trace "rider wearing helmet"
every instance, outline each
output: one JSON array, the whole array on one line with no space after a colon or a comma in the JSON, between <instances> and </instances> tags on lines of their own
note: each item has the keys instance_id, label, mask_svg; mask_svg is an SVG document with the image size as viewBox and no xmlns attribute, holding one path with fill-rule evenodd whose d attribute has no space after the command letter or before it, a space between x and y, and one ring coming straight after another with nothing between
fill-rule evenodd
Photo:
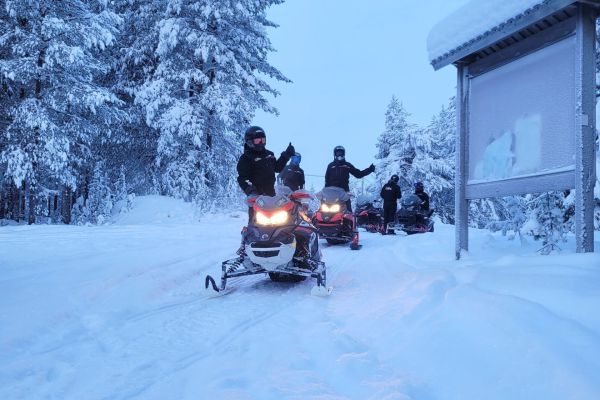
<instances>
[{"instance_id":1,"label":"rider wearing helmet","mask_svg":"<svg viewBox=\"0 0 600 400\"><path fill-rule=\"evenodd\" d=\"M424 190L424 186L422 182L416 182L414 186L415 188L414 194L418 196L421 200L421 210L425 211L429 211L430 209L429 200L430 200L429 196Z\"/></svg>"},{"instance_id":2,"label":"rider wearing helmet","mask_svg":"<svg viewBox=\"0 0 600 400\"><path fill-rule=\"evenodd\" d=\"M343 189L349 192L349 175L351 174L357 178L362 178L375 171L375 167L372 163L367 169L361 171L345 160L345 150L343 146L336 146L333 152L335 160L328 165L325 176L325 187L335 186ZM348 201L348 210L351 211L350 201Z\"/></svg>"},{"instance_id":3,"label":"rider wearing helmet","mask_svg":"<svg viewBox=\"0 0 600 400\"><path fill-rule=\"evenodd\" d=\"M301 153L295 153L291 158L289 163L283 170L279 175L279 178L283 184L288 187L293 191L299 190L304 188L305 182L304 170L300 167L301 157Z\"/></svg>"},{"instance_id":4,"label":"rider wearing helmet","mask_svg":"<svg viewBox=\"0 0 600 400\"><path fill-rule=\"evenodd\" d=\"M281 172L290 158L295 154L295 150L291 143L290 143L285 151L281 153L280 157L276 158L273 153L265 148L266 142L266 135L264 130L257 126L251 126L246 131L244 137L244 152L240 158L237 165L238 176L237 180L240 187L247 195L253 194L262 195L275 196L275 173Z\"/></svg>"},{"instance_id":5,"label":"rider wearing helmet","mask_svg":"<svg viewBox=\"0 0 600 400\"><path fill-rule=\"evenodd\" d=\"M380 194L384 201L383 205L384 213L384 229L381 234L395 234L394 230L388 228L388 224L394 221L397 210L397 202L401 197L401 190L398 184L399 176L394 174L388 182L382 187Z\"/></svg>"}]
</instances>

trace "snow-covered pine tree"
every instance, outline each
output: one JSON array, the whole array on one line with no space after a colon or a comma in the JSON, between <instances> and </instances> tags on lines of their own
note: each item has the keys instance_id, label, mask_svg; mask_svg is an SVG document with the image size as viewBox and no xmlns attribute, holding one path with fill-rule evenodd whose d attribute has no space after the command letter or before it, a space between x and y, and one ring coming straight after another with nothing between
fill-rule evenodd
<instances>
[{"instance_id":1,"label":"snow-covered pine tree","mask_svg":"<svg viewBox=\"0 0 600 400\"><path fill-rule=\"evenodd\" d=\"M505 212L502 218L498 217L496 220L492 220L487 223L486 227L493 231L501 231L503 235L509 234L509 238L512 239L517 235L522 239L522 230L523 226L527 221L527 208L526 201L524 196L510 196L500 199L496 199L501 201L502 208Z\"/></svg>"},{"instance_id":2,"label":"snow-covered pine tree","mask_svg":"<svg viewBox=\"0 0 600 400\"><path fill-rule=\"evenodd\" d=\"M107 64L98 54L112 44L120 19L108 9L106 0L85 1L81 0L11 0L4 2L1 25L3 34L0 39L0 71L8 98L1 101L0 118L4 123L3 135L5 143L0 154L0 162L4 171L4 179L12 182L18 188L24 185L29 194L29 210L36 210L34 200L44 187L55 188L61 187L76 188L81 178L81 171L92 155L91 144L101 136L111 136L111 129L123 116L116 106L119 102L110 90L99 85L97 78L106 72ZM35 222L35 215L29 215L29 223Z\"/></svg>"},{"instance_id":3,"label":"snow-covered pine tree","mask_svg":"<svg viewBox=\"0 0 600 400\"><path fill-rule=\"evenodd\" d=\"M195 199L201 203L212 197L221 199L233 192L236 160L242 149L241 134L252 118L256 109L277 112L269 104L265 94L278 95L263 78L268 77L284 81L288 80L266 61L268 53L273 49L264 29L275 25L266 18L267 8L284 0L212 0L194 1L166 0L166 7L152 29L157 33L158 41L155 52L158 62L150 77L137 93L136 101L145 107L147 124L159 131L157 158L162 174L162 192L189 200Z\"/></svg>"},{"instance_id":4,"label":"snow-covered pine tree","mask_svg":"<svg viewBox=\"0 0 600 400\"><path fill-rule=\"evenodd\" d=\"M448 133L445 129L449 129L448 112L433 120L432 124L426 129L421 129L416 125L408 121L409 115L401 103L393 96L386 111L385 131L379 136L377 145L378 153L375 157L379 159L376 177L380 187L394 174L398 174L400 178L400 185L403 192L412 192L414 183L421 181L425 184L425 189L430 195L434 207L440 201L435 198L440 194L453 188L452 181L453 171L451 157L452 151L452 140L441 137ZM440 143L433 143L438 139L443 139ZM444 150L444 145L450 146Z\"/></svg>"},{"instance_id":5,"label":"snow-covered pine tree","mask_svg":"<svg viewBox=\"0 0 600 400\"><path fill-rule=\"evenodd\" d=\"M438 160L439 164L438 172L441 184L437 186L432 186L429 190L431 197L431 207L435 209L442 222L453 224L455 220L454 215L454 172L456 152L456 111L455 98L451 98L447 106L442 108L438 115L433 117L432 121L427 129L430 133L433 140L431 153L434 160Z\"/></svg>"},{"instance_id":6,"label":"snow-covered pine tree","mask_svg":"<svg viewBox=\"0 0 600 400\"><path fill-rule=\"evenodd\" d=\"M121 170L124 166L127 171L127 184L131 190L138 194L154 193L158 172L155 166L158 137L158 131L147 125L143 107L135 102L136 90L149 80L159 61L155 51L158 41L158 30L154 29L158 18L165 12L165 1L129 0L113 0L110 4L112 8L124 21L115 40L119 44L110 48L112 64L109 83L113 91L124 103L123 107L129 118L122 126L122 134L113 136L102 149L103 154L100 158L106 161L110 180L119 179Z\"/></svg>"},{"instance_id":7,"label":"snow-covered pine tree","mask_svg":"<svg viewBox=\"0 0 600 400\"><path fill-rule=\"evenodd\" d=\"M393 174L398 174L400 178L399 184L403 190L412 187L412 182L403 174L401 168L407 169L414 158L414 150L407 141L415 135L418 130L416 125L408 121L410 115L404 108L403 104L393 95L391 100L387 107L385 115L385 128L378 138L376 159L380 160L376 169L376 180L379 187L386 183Z\"/></svg>"},{"instance_id":8,"label":"snow-covered pine tree","mask_svg":"<svg viewBox=\"0 0 600 400\"><path fill-rule=\"evenodd\" d=\"M527 195L528 219L523 228L526 232L530 234L537 240L542 240L542 247L540 250L542 254L548 254L553 251L559 249L558 242L565 241L568 230L565 202L565 194L561 192L546 192L541 194Z\"/></svg>"},{"instance_id":9,"label":"snow-covered pine tree","mask_svg":"<svg viewBox=\"0 0 600 400\"><path fill-rule=\"evenodd\" d=\"M103 162L97 162L94 167L94 168L91 180L89 184L89 192L85 206L88 221L95 223L101 224L105 222L109 219L113 205L113 196L110 187L107 173Z\"/></svg>"},{"instance_id":10,"label":"snow-covered pine tree","mask_svg":"<svg viewBox=\"0 0 600 400\"><path fill-rule=\"evenodd\" d=\"M124 212L130 210L132 206L133 202L134 194L130 191L127 178L126 179L125 167L121 165L119 176L111 190L113 194L113 203L118 212Z\"/></svg>"}]
</instances>

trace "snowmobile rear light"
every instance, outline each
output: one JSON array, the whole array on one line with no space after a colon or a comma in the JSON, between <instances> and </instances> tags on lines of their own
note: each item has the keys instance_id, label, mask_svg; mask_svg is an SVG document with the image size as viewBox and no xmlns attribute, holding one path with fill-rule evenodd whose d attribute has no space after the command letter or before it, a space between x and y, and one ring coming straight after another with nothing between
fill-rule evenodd
<instances>
[{"instance_id":1,"label":"snowmobile rear light","mask_svg":"<svg viewBox=\"0 0 600 400\"><path fill-rule=\"evenodd\" d=\"M277 211L270 215L267 214L261 211L256 211L256 224L263 226L277 226L285 224L289 219L289 212L280 210L282 211Z\"/></svg>"},{"instance_id":2,"label":"snowmobile rear light","mask_svg":"<svg viewBox=\"0 0 600 400\"><path fill-rule=\"evenodd\" d=\"M326 205L328 204L323 203L321 206L321 211L326 212L332 213L336 213L340 211L341 209L340 205L338 204Z\"/></svg>"}]
</instances>

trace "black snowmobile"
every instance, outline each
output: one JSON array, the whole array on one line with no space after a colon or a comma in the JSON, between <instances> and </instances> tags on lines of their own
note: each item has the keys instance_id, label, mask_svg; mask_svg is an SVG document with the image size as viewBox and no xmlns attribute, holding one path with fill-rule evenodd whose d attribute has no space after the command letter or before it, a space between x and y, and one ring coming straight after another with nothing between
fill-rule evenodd
<instances>
[{"instance_id":1,"label":"black snowmobile","mask_svg":"<svg viewBox=\"0 0 600 400\"><path fill-rule=\"evenodd\" d=\"M374 233L381 232L383 229L383 209L374 205L374 202L367 201L367 202L357 205L357 208L355 212L356 222L356 226L365 229L369 232Z\"/></svg>"},{"instance_id":2,"label":"black snowmobile","mask_svg":"<svg viewBox=\"0 0 600 400\"><path fill-rule=\"evenodd\" d=\"M395 229L399 229L409 234L432 232L434 232L434 222L431 218L434 210L423 210L421 206L422 201L416 194L410 194L401 198L401 208L397 211L395 223L390 228Z\"/></svg>"},{"instance_id":3,"label":"black snowmobile","mask_svg":"<svg viewBox=\"0 0 600 400\"><path fill-rule=\"evenodd\" d=\"M317 285L312 289L311 294L323 296L328 295L332 289L326 287L326 266L321 260L322 256L319 247L317 231L303 211L301 204L303 199L311 195L302 190L286 195L279 194L273 197L265 196L252 197L248 199L248 205L253 208L254 217L243 233L243 244L244 248L239 257L222 262L221 286L216 285L215 280L208 274L205 279L205 288L212 286L213 291L220 292L226 290L227 279L258 274L268 274L272 281L295 282L302 281L309 277L317 279Z\"/></svg>"}]
</instances>

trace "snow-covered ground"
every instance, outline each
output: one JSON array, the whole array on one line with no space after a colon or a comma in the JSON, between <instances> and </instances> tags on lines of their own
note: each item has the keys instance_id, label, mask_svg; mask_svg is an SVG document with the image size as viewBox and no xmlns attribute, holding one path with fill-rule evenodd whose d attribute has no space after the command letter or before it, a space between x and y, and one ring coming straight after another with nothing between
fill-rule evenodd
<instances>
[{"instance_id":1,"label":"snow-covered ground","mask_svg":"<svg viewBox=\"0 0 600 400\"><path fill-rule=\"evenodd\" d=\"M219 274L220 261L231 257L239 243L239 231L245 221L242 213L204 217L197 223L190 207L172 200L146 196L136 199L136 208L112 225L92 227L62 226L13 226L0 228L0 399L538 399L600 399L600 254L572 254L573 243L566 244L562 254L547 256L536 255L537 242L521 243L482 231L471 230L471 252L460 262L453 261L454 227L438 225L434 234L394 237L363 233L363 249L355 253L344 247L323 247L329 280L335 291L328 299L310 296L311 281L293 285L274 283L262 277L248 278L227 296L212 298L202 288L205 273Z\"/></svg>"}]
</instances>

